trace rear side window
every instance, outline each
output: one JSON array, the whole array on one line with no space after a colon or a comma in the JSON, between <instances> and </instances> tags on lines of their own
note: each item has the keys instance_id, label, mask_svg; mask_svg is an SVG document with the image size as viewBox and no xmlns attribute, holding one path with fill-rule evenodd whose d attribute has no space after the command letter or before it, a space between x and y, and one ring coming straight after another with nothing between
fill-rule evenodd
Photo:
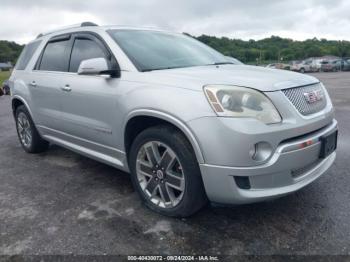
<instances>
[{"instance_id":1,"label":"rear side window","mask_svg":"<svg viewBox=\"0 0 350 262\"><path fill-rule=\"evenodd\" d=\"M84 60L96 58L105 58L108 60L106 57L106 53L105 53L103 48L94 41L93 41L89 39L76 39L74 43L74 44L71 56L71 60L69 70L71 72L77 72L81 62Z\"/></svg>"},{"instance_id":2,"label":"rear side window","mask_svg":"<svg viewBox=\"0 0 350 262\"><path fill-rule=\"evenodd\" d=\"M16 64L15 69L18 70L25 70L25 69L27 66L33 55L39 46L41 42L42 41L35 41L37 42L33 42L25 46Z\"/></svg>"},{"instance_id":3,"label":"rear side window","mask_svg":"<svg viewBox=\"0 0 350 262\"><path fill-rule=\"evenodd\" d=\"M69 40L63 40L65 41L61 41L49 42L46 47L42 55L41 64L40 62L39 70L48 71L57 71L66 72L68 71L69 55L68 48L69 50Z\"/></svg>"}]
</instances>

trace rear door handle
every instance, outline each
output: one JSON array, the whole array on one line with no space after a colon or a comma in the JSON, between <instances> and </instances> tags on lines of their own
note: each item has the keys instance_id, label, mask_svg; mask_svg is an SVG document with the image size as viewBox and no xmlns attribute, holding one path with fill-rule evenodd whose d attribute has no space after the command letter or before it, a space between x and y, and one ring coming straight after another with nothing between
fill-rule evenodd
<instances>
[{"instance_id":1,"label":"rear door handle","mask_svg":"<svg viewBox=\"0 0 350 262\"><path fill-rule=\"evenodd\" d=\"M28 84L33 87L37 87L37 85L35 81L33 81L30 83Z\"/></svg>"},{"instance_id":2,"label":"rear door handle","mask_svg":"<svg viewBox=\"0 0 350 262\"><path fill-rule=\"evenodd\" d=\"M61 87L61 90L66 92L70 92L72 90L68 84L63 87Z\"/></svg>"}]
</instances>

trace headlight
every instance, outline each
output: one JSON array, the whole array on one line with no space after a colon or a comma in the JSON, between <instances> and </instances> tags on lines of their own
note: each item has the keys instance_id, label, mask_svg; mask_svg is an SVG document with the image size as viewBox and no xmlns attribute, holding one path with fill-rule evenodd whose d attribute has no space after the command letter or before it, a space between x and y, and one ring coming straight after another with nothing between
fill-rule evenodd
<instances>
[{"instance_id":1,"label":"headlight","mask_svg":"<svg viewBox=\"0 0 350 262\"><path fill-rule=\"evenodd\" d=\"M253 89L235 86L216 85L204 86L204 91L212 107L219 117L220 116L246 118L254 118L263 122L266 124L271 124L281 122L281 117L277 110L270 100L262 93Z\"/></svg>"}]
</instances>

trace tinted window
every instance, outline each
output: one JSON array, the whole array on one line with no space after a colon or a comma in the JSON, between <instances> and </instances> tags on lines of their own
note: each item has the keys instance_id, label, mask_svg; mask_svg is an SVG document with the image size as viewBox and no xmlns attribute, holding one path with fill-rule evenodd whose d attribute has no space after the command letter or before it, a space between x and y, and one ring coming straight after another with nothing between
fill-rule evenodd
<instances>
[{"instance_id":1,"label":"tinted window","mask_svg":"<svg viewBox=\"0 0 350 262\"><path fill-rule=\"evenodd\" d=\"M213 49L194 39L185 35L154 31L146 30L109 30L108 32L123 50L130 59L140 71L157 70L172 68L188 67L193 66L201 66L210 65L218 63L231 63L221 54Z\"/></svg>"},{"instance_id":2,"label":"tinted window","mask_svg":"<svg viewBox=\"0 0 350 262\"><path fill-rule=\"evenodd\" d=\"M42 41L38 41L31 43L26 46L25 47L22 52L16 64L15 69L18 70L24 70L27 66L34 53L37 49L41 42Z\"/></svg>"},{"instance_id":3,"label":"tinted window","mask_svg":"<svg viewBox=\"0 0 350 262\"><path fill-rule=\"evenodd\" d=\"M64 72L68 71L68 66L69 56L67 50L68 45L69 41L67 40L65 41L49 42L47 45L43 54L39 70L52 71L60 71Z\"/></svg>"},{"instance_id":4,"label":"tinted window","mask_svg":"<svg viewBox=\"0 0 350 262\"><path fill-rule=\"evenodd\" d=\"M96 58L106 58L106 56L104 51L100 45L93 41L88 39L76 39L74 43L74 44L71 56L70 68L69 71L72 72L77 72L81 62L84 60Z\"/></svg>"}]
</instances>

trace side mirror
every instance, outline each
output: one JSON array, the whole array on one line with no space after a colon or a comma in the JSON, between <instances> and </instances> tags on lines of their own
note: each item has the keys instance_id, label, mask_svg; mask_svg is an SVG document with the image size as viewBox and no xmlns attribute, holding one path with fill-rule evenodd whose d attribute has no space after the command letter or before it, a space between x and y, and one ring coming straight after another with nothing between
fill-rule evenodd
<instances>
[{"instance_id":1,"label":"side mirror","mask_svg":"<svg viewBox=\"0 0 350 262\"><path fill-rule=\"evenodd\" d=\"M80 64L79 68L78 69L78 74L81 75L108 75L112 77L118 77L120 76L120 72L117 68L113 70L109 69L107 61L105 58L92 58L94 59L83 60Z\"/></svg>"}]
</instances>

